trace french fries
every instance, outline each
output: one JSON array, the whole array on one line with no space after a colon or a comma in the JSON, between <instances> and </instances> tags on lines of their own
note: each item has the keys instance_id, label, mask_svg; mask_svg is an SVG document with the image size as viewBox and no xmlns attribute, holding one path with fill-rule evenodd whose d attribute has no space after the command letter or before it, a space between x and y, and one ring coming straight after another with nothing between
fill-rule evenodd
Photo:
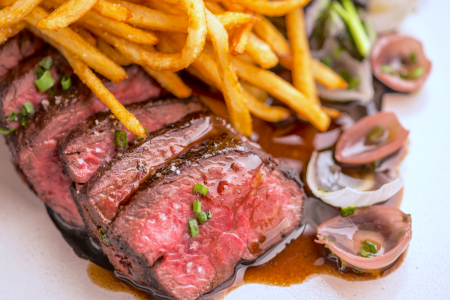
<instances>
[{"instance_id":1,"label":"french fries","mask_svg":"<svg viewBox=\"0 0 450 300\"><path fill-rule=\"evenodd\" d=\"M228 0L233 4L238 4L244 7L246 10L261 14L268 16L283 16L287 14L294 9L305 6L311 0L286 0L276 1L254 0Z\"/></svg>"},{"instance_id":2,"label":"french fries","mask_svg":"<svg viewBox=\"0 0 450 300\"><path fill-rule=\"evenodd\" d=\"M71 26L72 29L79 35L88 43L92 46L97 47L97 40L92 35L92 34L82 27L76 26ZM106 53L102 51L102 52L106 54Z\"/></svg>"},{"instance_id":3,"label":"french fries","mask_svg":"<svg viewBox=\"0 0 450 300\"><path fill-rule=\"evenodd\" d=\"M289 38L291 42L292 60L292 78L293 86L296 88L310 100L320 105L319 99L317 95L317 91L312 72L312 60L306 33L306 29L303 8L298 8L290 12L286 17L286 25Z\"/></svg>"},{"instance_id":4,"label":"french fries","mask_svg":"<svg viewBox=\"0 0 450 300\"><path fill-rule=\"evenodd\" d=\"M346 89L348 86L347 82L338 74L334 71L319 61L312 59L312 67L315 80L320 83L324 86L329 89Z\"/></svg>"},{"instance_id":5,"label":"french fries","mask_svg":"<svg viewBox=\"0 0 450 300\"><path fill-rule=\"evenodd\" d=\"M101 51L117 64L121 66L126 66L130 65L134 62L123 55L118 51L111 46L106 42L103 39L99 38L98 41L98 49Z\"/></svg>"},{"instance_id":6,"label":"french fries","mask_svg":"<svg viewBox=\"0 0 450 300\"><path fill-rule=\"evenodd\" d=\"M227 30L229 30L237 27L241 27L245 25L253 24L259 21L260 21L260 19L250 14L243 13L237 12L222 12L224 13L216 14L216 17L225 28Z\"/></svg>"},{"instance_id":7,"label":"french fries","mask_svg":"<svg viewBox=\"0 0 450 300\"><path fill-rule=\"evenodd\" d=\"M268 99L269 95L267 92L255 86L244 81L241 81L241 84L243 88L259 101L263 103Z\"/></svg>"},{"instance_id":8,"label":"french fries","mask_svg":"<svg viewBox=\"0 0 450 300\"><path fill-rule=\"evenodd\" d=\"M250 36L251 32L252 32L253 24L250 23L234 30L234 32L232 35L230 49L230 54L234 55L238 55L243 54L246 49Z\"/></svg>"},{"instance_id":9,"label":"french fries","mask_svg":"<svg viewBox=\"0 0 450 300\"><path fill-rule=\"evenodd\" d=\"M108 2L106 1L100 0L93 6L93 10L101 15L119 22L124 22L133 17L133 14L128 8Z\"/></svg>"},{"instance_id":10,"label":"french fries","mask_svg":"<svg viewBox=\"0 0 450 300\"><path fill-rule=\"evenodd\" d=\"M1 4L6 7L0 10L0 28L6 28L20 22L24 18L28 15L40 4L42 0L19 0L15 1L9 0L1 1Z\"/></svg>"},{"instance_id":11,"label":"french fries","mask_svg":"<svg viewBox=\"0 0 450 300\"><path fill-rule=\"evenodd\" d=\"M0 29L0 43L2 43L8 39L9 38L16 35L17 34L27 26L27 23L23 21L20 21L20 22L13 25L12 26Z\"/></svg>"},{"instance_id":12,"label":"french fries","mask_svg":"<svg viewBox=\"0 0 450 300\"><path fill-rule=\"evenodd\" d=\"M40 29L45 29L49 30L58 31L62 28L66 27L80 19L83 16L96 4L98 0L69 0L63 3L46 17L37 22L37 27Z\"/></svg>"},{"instance_id":13,"label":"french fries","mask_svg":"<svg viewBox=\"0 0 450 300\"><path fill-rule=\"evenodd\" d=\"M312 123L317 128L322 131L328 130L330 119L323 111L320 106L312 102L290 84L271 72L259 68L253 65L244 62L235 58L233 60L233 64L239 77L248 82L264 90L281 101L285 103L295 111L302 118Z\"/></svg>"},{"instance_id":14,"label":"french fries","mask_svg":"<svg viewBox=\"0 0 450 300\"><path fill-rule=\"evenodd\" d=\"M266 69L272 68L278 64L279 60L275 53L272 50L266 43L253 34L251 34L246 49L246 53L255 60L255 62L263 68Z\"/></svg>"},{"instance_id":15,"label":"french fries","mask_svg":"<svg viewBox=\"0 0 450 300\"><path fill-rule=\"evenodd\" d=\"M102 53L96 48L90 45L82 38L72 30L66 27L57 32L47 30L43 30L43 33L60 44L65 48L70 50L73 54L78 56L84 63L115 83L119 83L127 77L125 70L119 66ZM40 7L36 7L25 19L29 24L35 26L38 21L46 17L48 14L46 10Z\"/></svg>"}]
</instances>

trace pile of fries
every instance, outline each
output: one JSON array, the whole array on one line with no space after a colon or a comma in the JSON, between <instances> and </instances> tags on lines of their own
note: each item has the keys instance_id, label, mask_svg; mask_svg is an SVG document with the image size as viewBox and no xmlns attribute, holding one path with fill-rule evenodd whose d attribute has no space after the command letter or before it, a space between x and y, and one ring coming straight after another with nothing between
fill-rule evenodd
<instances>
[{"instance_id":1,"label":"pile of fries","mask_svg":"<svg viewBox=\"0 0 450 300\"><path fill-rule=\"evenodd\" d=\"M93 70L117 84L128 76L122 66L138 64L165 88L176 96L182 98L190 96L191 92L175 72L185 69L191 74L222 92L232 125L244 135L250 136L252 132L251 114L270 122L278 122L289 118L294 111L300 118L308 121L321 131L327 130L331 118L336 117L340 112L323 108L317 95L315 81L331 89L347 88L346 82L332 70L311 57L305 29L305 22L302 8L309 0L127 0L0 0L0 43L26 27L59 50L66 58L79 78L94 92L128 129L141 137L145 137L145 130L133 114L127 111L104 86ZM289 41L285 38L265 16L285 16ZM268 70L280 63L292 71L292 84ZM265 101L269 94L288 105L292 110L277 106L268 106ZM204 103L212 103L206 98Z\"/></svg>"}]
</instances>

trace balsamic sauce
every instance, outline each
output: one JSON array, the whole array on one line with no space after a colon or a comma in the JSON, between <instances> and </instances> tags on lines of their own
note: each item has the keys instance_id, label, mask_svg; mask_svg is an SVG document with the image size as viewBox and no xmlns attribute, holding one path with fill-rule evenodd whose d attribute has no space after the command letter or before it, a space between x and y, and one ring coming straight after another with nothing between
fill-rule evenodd
<instances>
[{"instance_id":1,"label":"balsamic sauce","mask_svg":"<svg viewBox=\"0 0 450 300\"><path fill-rule=\"evenodd\" d=\"M321 274L327 274L340 277L347 280L370 280L386 276L396 270L402 263L406 255L406 251L391 265L382 269L368 272L360 272L349 267L343 266L335 256L330 255L330 251L323 246L314 242L317 226L327 220L339 215L340 211L313 197L306 185L305 190L309 196L305 202L302 224L308 224L302 235L289 243L283 251L267 263L257 267L251 267L247 269L244 277L245 283L259 283L272 285L285 286L301 283L309 277ZM282 159L301 175L303 182L305 182L306 166L312 154L318 147L322 150L333 149L338 137L342 132L341 124L333 121L327 133L321 133L311 125L300 120L290 120L281 124L272 124L253 117L254 131L252 140L260 144L265 151L278 158ZM85 232L71 226L59 217L51 208L47 207L48 213L68 244L73 248L75 253L81 258L91 261L87 269L88 276L94 284L107 290L130 293L138 299L147 299L153 297L145 292L116 277L112 266L96 241ZM335 108L345 112L355 121L367 115L380 110L383 95L391 90L375 80L374 87L376 96L374 100L364 105L357 102L341 103L323 103L327 106ZM195 93L204 95L209 89L195 79L183 76L183 80L189 84ZM400 207L402 195L402 191L383 204ZM206 94L210 97L221 98L220 94L213 91Z\"/></svg>"}]
</instances>

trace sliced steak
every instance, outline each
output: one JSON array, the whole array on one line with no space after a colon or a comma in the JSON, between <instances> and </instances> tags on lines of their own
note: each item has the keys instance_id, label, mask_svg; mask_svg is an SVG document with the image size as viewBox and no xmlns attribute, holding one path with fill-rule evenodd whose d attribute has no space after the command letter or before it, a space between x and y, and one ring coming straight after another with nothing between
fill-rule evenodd
<instances>
[{"instance_id":1,"label":"sliced steak","mask_svg":"<svg viewBox=\"0 0 450 300\"><path fill-rule=\"evenodd\" d=\"M77 198L91 232L98 237L103 249L118 272L136 282L150 287L158 293L180 299L195 299L218 286L232 275L236 264L241 260L251 260L260 255L299 224L305 195L300 182L269 156L228 129L224 121L214 118L214 129L203 142L198 143L186 150L176 159L161 162L162 166L146 180L142 177L139 188L133 193L128 191L135 189L139 170L154 159L155 148L149 144L131 149L124 155L112 161L109 168L121 165L108 181L97 182L97 173L103 178L101 168L83 188ZM187 225L189 220L198 218L192 209L193 201L201 201L203 211L211 211L213 218L199 225L199 235L193 238ZM136 184L125 190L129 198L124 201L116 201L117 195L121 195L123 190L122 182L132 182ZM193 192L196 182L210 187L206 197ZM96 186L100 186L103 193L100 197L86 197L88 191L94 191ZM99 227L106 231L108 240L99 236ZM128 171L134 174L128 177ZM160 136L167 136L161 131Z\"/></svg>"},{"instance_id":2,"label":"sliced steak","mask_svg":"<svg viewBox=\"0 0 450 300\"><path fill-rule=\"evenodd\" d=\"M128 147L134 144L137 140L136 135L125 129L123 125L116 120L115 116L106 112L97 114L76 128L69 134L59 141L58 150L67 175L76 183L83 183L87 182L98 168L102 166L124 149L118 147L115 142L115 134L116 130L121 130L126 131L127 137ZM135 104L127 106L128 110L135 115L140 122L150 132L157 130L168 124L175 122L186 116L187 114L204 109L201 104L196 98L186 99L180 99L172 98L161 100L152 100L142 103Z\"/></svg>"},{"instance_id":3,"label":"sliced steak","mask_svg":"<svg viewBox=\"0 0 450 300\"><path fill-rule=\"evenodd\" d=\"M54 49L46 48L21 63L7 73L0 84L0 122L3 128L10 129L19 127L19 122L15 120L8 120L12 113L20 113L24 103L29 102L38 110L43 100L48 98L50 93L55 91L60 85L60 78L64 75L72 75L73 72L66 60L58 53ZM39 66L39 62L46 57L52 58L53 64L50 73L55 81L55 87L44 93L39 92L35 85L36 75L35 71Z\"/></svg>"},{"instance_id":4,"label":"sliced steak","mask_svg":"<svg viewBox=\"0 0 450 300\"><path fill-rule=\"evenodd\" d=\"M78 125L94 114L106 108L102 102L83 84L74 76L72 86L69 91L61 91L48 98L49 104L43 106L28 120L26 128L18 132L16 144L18 163L41 200L50 205L64 220L77 227L83 227L84 225L69 191L71 181L69 177L63 173L63 168L60 163L57 151L57 142L67 134L73 127ZM160 88L154 85L152 80L136 65L127 70L128 78L118 85L110 82L105 85L123 105L138 102L159 95Z\"/></svg>"},{"instance_id":5,"label":"sliced steak","mask_svg":"<svg viewBox=\"0 0 450 300\"><path fill-rule=\"evenodd\" d=\"M10 38L0 45L0 78L4 76L8 71L16 66L19 62L28 57L32 55L45 46L44 42L26 30L24 30L14 36Z\"/></svg>"}]
</instances>

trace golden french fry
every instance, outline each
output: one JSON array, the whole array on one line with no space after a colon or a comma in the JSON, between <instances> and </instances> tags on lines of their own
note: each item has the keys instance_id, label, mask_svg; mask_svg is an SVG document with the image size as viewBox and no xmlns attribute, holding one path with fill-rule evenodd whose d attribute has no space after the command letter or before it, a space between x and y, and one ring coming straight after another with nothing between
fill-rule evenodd
<instances>
[{"instance_id":1,"label":"golden french fry","mask_svg":"<svg viewBox=\"0 0 450 300\"><path fill-rule=\"evenodd\" d=\"M152 77L164 88L178 98L187 98L192 94L192 90L187 86L184 83L179 76L175 73L167 71L162 70L162 71L153 70L149 68L144 66L143 69Z\"/></svg>"},{"instance_id":2,"label":"golden french fry","mask_svg":"<svg viewBox=\"0 0 450 300\"><path fill-rule=\"evenodd\" d=\"M306 29L303 8L298 8L290 12L286 17L286 25L289 39L291 43L292 59L292 78L293 86L296 88L310 100L319 105L321 104L317 95L316 85L312 73L313 69L311 60L312 60L307 37L306 34Z\"/></svg>"},{"instance_id":3,"label":"golden french fry","mask_svg":"<svg viewBox=\"0 0 450 300\"><path fill-rule=\"evenodd\" d=\"M267 44L255 35L251 33L246 49L246 53L259 65L264 69L268 69L273 67L277 65L279 61L277 56Z\"/></svg>"},{"instance_id":4,"label":"golden french fry","mask_svg":"<svg viewBox=\"0 0 450 300\"><path fill-rule=\"evenodd\" d=\"M158 38L154 34L131 26L108 18L101 15L95 12L91 11L84 16L79 20L84 24L106 31L138 44L148 44L152 45L158 43Z\"/></svg>"},{"instance_id":5,"label":"golden french fry","mask_svg":"<svg viewBox=\"0 0 450 300\"><path fill-rule=\"evenodd\" d=\"M239 55L244 53L251 33L252 32L253 24L252 23L245 25L241 26L241 28L237 28L232 35L231 42L230 50L230 54L235 55Z\"/></svg>"},{"instance_id":6,"label":"golden french fry","mask_svg":"<svg viewBox=\"0 0 450 300\"><path fill-rule=\"evenodd\" d=\"M252 114L258 117L263 120L270 122L280 122L285 120L289 118L291 114L289 110L283 107L277 106L269 106L262 102L257 99L247 91L244 89L243 93L248 107Z\"/></svg>"},{"instance_id":7,"label":"golden french fry","mask_svg":"<svg viewBox=\"0 0 450 300\"><path fill-rule=\"evenodd\" d=\"M7 1L2 1L1 4L6 7L0 10L0 28L4 28L9 27L19 22L32 12L34 8L40 4L42 0L21 0L13 1L9 0Z\"/></svg>"},{"instance_id":8,"label":"golden french fry","mask_svg":"<svg viewBox=\"0 0 450 300\"><path fill-rule=\"evenodd\" d=\"M286 0L276 1L254 0L228 0L233 4L238 4L244 7L246 10L268 16L281 16L285 15L294 9L305 6L311 0Z\"/></svg>"},{"instance_id":9,"label":"golden french fry","mask_svg":"<svg viewBox=\"0 0 450 300\"><path fill-rule=\"evenodd\" d=\"M73 30L85 40L86 42L95 47L97 46L97 40L93 37L91 33L82 27L72 25L71 28Z\"/></svg>"},{"instance_id":10,"label":"golden french fry","mask_svg":"<svg viewBox=\"0 0 450 300\"><path fill-rule=\"evenodd\" d=\"M128 8L105 1L101 0L99 0L94 6L92 9L94 11L105 17L121 22L124 22L128 20L133 17L133 14Z\"/></svg>"},{"instance_id":11,"label":"golden french fry","mask_svg":"<svg viewBox=\"0 0 450 300\"><path fill-rule=\"evenodd\" d=\"M346 89L348 86L347 82L338 74L330 68L325 65L319 61L312 59L312 67L315 80L323 85L329 89Z\"/></svg>"},{"instance_id":12,"label":"golden french fry","mask_svg":"<svg viewBox=\"0 0 450 300\"><path fill-rule=\"evenodd\" d=\"M150 2L146 2L146 6L147 6L155 10L156 10L171 14L178 15L184 14L182 7L177 6L172 4L169 4L164 2L156 1L148 1ZM205 1L205 5L207 4Z\"/></svg>"},{"instance_id":13,"label":"golden french fry","mask_svg":"<svg viewBox=\"0 0 450 300\"><path fill-rule=\"evenodd\" d=\"M341 113L339 110L327 107L322 107L322 110L332 119L336 119L340 117Z\"/></svg>"},{"instance_id":14,"label":"golden french fry","mask_svg":"<svg viewBox=\"0 0 450 300\"><path fill-rule=\"evenodd\" d=\"M119 66L102 53L96 48L90 45L82 38L72 30L69 28L63 28L58 32L43 30L42 32L49 37L65 48L69 50L81 60L96 71L112 81L116 83L119 83L128 76L124 69ZM47 11L41 7L37 7L24 19L31 25L36 26L36 23L48 15Z\"/></svg>"},{"instance_id":15,"label":"golden french fry","mask_svg":"<svg viewBox=\"0 0 450 300\"><path fill-rule=\"evenodd\" d=\"M244 13L236 12L225 12L223 13L217 14L216 17L225 28L227 30L228 30L257 22L261 19L253 16L254 15Z\"/></svg>"},{"instance_id":16,"label":"golden french fry","mask_svg":"<svg viewBox=\"0 0 450 300\"><path fill-rule=\"evenodd\" d=\"M64 28L75 22L85 15L97 2L99 0L69 0L63 3L46 17L37 22L37 27L40 29L44 29L56 31L59 31L59 29Z\"/></svg>"},{"instance_id":17,"label":"golden french fry","mask_svg":"<svg viewBox=\"0 0 450 300\"><path fill-rule=\"evenodd\" d=\"M244 80L264 90L281 101L285 103L295 111L302 118L308 121L321 131L325 131L329 127L330 121L329 117L324 113L320 106L312 102L290 84L273 73L242 61L233 57L233 64L239 77Z\"/></svg>"},{"instance_id":18,"label":"golden french fry","mask_svg":"<svg viewBox=\"0 0 450 300\"><path fill-rule=\"evenodd\" d=\"M244 81L241 81L241 84L244 89L259 101L263 103L266 101L269 96L269 94L265 91L255 86Z\"/></svg>"},{"instance_id":19,"label":"golden french fry","mask_svg":"<svg viewBox=\"0 0 450 300\"><path fill-rule=\"evenodd\" d=\"M226 104L222 101L205 96L204 97L203 95L199 97L202 102L215 114L228 121L229 121L229 117L227 109Z\"/></svg>"},{"instance_id":20,"label":"golden french fry","mask_svg":"<svg viewBox=\"0 0 450 300\"><path fill-rule=\"evenodd\" d=\"M221 14L227 11L220 5L221 4L210 2L205 2L205 7L214 14L216 15Z\"/></svg>"},{"instance_id":21,"label":"golden french fry","mask_svg":"<svg viewBox=\"0 0 450 300\"><path fill-rule=\"evenodd\" d=\"M20 22L13 25L12 26L0 29L0 44L2 43L9 38L16 35L17 34L23 29L26 27L27 27L27 23L24 21L20 21Z\"/></svg>"},{"instance_id":22,"label":"golden french fry","mask_svg":"<svg viewBox=\"0 0 450 300\"><path fill-rule=\"evenodd\" d=\"M127 66L132 64L133 62L119 52L103 40L103 39L99 38L98 41L98 49L101 51L117 64L121 66Z\"/></svg>"},{"instance_id":23,"label":"golden french fry","mask_svg":"<svg viewBox=\"0 0 450 300\"><path fill-rule=\"evenodd\" d=\"M127 129L134 133L142 138L146 137L145 129L135 117L135 116L125 109L125 108L106 88L98 77L90 70L88 66L60 44L42 32L35 26L32 25L28 27L32 32L43 39L57 49L67 60L81 81L88 86L91 90L111 111Z\"/></svg>"}]
</instances>

